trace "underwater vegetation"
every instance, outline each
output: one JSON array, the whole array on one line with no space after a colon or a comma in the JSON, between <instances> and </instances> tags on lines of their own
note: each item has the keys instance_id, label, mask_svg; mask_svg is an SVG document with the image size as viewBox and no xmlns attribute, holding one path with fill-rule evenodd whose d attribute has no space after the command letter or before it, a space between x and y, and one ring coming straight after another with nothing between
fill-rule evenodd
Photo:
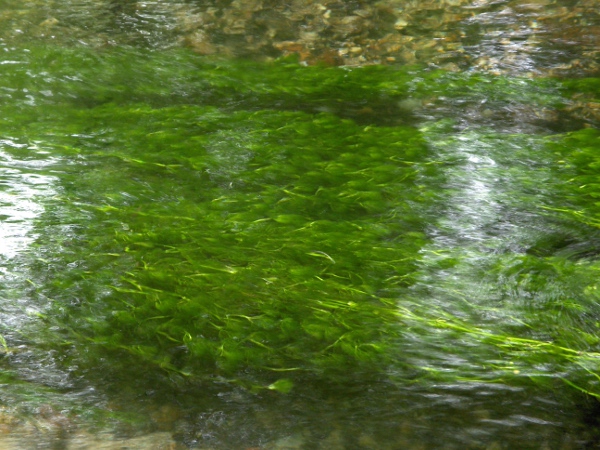
<instances>
[{"instance_id":1,"label":"underwater vegetation","mask_svg":"<svg viewBox=\"0 0 600 450\"><path fill-rule=\"evenodd\" d=\"M484 100L491 112L529 105L561 110L572 87L556 79L520 79L478 74L456 74L413 67L304 67L291 60L263 63L206 59L181 50L157 53L41 47L14 54L14 64L2 65L4 87L0 126L4 137L14 143L7 151L22 158L56 158L48 171L58 178L57 195L42 199L44 211L35 221L36 240L28 255L28 295L40 308L39 321L20 332L31 344L56 349L64 362L83 372L137 365L198 382L228 382L256 392L265 389L287 393L305 379L343 381L383 377L396 383L478 382L570 388L598 397L600 350L596 249L598 224L597 183L599 133L593 128L538 136L526 131L463 130L457 120L438 119L433 105L464 98L466 109ZM484 244L465 238L460 245L435 238L457 226L441 222L460 190L455 183L471 170L466 155L451 152L463 142L475 143L498 162L483 171L499 181L486 204L498 204L503 218L491 219ZM501 227L511 214L521 219L518 238ZM538 230L550 227L552 238L542 237ZM435 289L428 284L431 278L443 280Z\"/></svg>"}]
</instances>

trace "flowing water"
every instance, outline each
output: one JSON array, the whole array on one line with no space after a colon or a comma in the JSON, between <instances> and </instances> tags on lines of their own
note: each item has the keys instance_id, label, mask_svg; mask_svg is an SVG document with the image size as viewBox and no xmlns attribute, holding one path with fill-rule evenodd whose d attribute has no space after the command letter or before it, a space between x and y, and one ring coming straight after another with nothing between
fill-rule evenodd
<instances>
[{"instance_id":1,"label":"flowing water","mask_svg":"<svg viewBox=\"0 0 600 450\"><path fill-rule=\"evenodd\" d=\"M594 1L466 2L457 0L412 2L243 2L51 0L4 1L0 8L0 333L1 337L0 448L393 449L574 449L600 446L600 336L598 168L600 164L598 49L600 18Z\"/></svg>"}]
</instances>

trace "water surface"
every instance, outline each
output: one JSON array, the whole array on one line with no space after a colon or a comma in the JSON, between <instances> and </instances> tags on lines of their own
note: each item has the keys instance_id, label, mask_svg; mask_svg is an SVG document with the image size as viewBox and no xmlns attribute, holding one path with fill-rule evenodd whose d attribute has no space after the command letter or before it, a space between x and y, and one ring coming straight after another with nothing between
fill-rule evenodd
<instances>
[{"instance_id":1,"label":"water surface","mask_svg":"<svg viewBox=\"0 0 600 450\"><path fill-rule=\"evenodd\" d=\"M202 5L191 2L81 2L7 2L2 15L0 178L3 388L0 398L11 445L26 448L92 448L101 441L138 448L175 444L184 448L557 448L586 448L598 443L598 263L597 155L599 141L593 45L574 48L566 31L591 5L554 3L522 10L510 2L446 5L421 16L407 6L357 10L333 2L320 13L331 28L318 29L315 35L351 49L392 38L344 28L363 19L421 43L408 53L381 53L381 65L368 65L370 52L343 61L315 51L275 60L279 47L255 44L283 17L299 27L296 11L262 5ZM583 24L593 42L597 16L589 15ZM436 28L418 26L415 18L438 20ZM304 27L326 23L306 14ZM293 32L286 40L305 45ZM207 13L220 28L206 26Z\"/></svg>"}]
</instances>

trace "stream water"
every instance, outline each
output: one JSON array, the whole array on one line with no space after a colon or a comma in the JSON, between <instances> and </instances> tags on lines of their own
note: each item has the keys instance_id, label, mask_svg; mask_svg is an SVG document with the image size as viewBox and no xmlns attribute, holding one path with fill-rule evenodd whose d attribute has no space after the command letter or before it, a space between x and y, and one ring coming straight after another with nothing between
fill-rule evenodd
<instances>
[{"instance_id":1,"label":"stream water","mask_svg":"<svg viewBox=\"0 0 600 450\"><path fill-rule=\"evenodd\" d=\"M5 0L0 7L0 378L0 448L391 449L574 449L600 446L600 299L598 295L600 124L598 51L600 18L598 2L537 0L527 4L507 1L340 2L194 1Z\"/></svg>"}]
</instances>

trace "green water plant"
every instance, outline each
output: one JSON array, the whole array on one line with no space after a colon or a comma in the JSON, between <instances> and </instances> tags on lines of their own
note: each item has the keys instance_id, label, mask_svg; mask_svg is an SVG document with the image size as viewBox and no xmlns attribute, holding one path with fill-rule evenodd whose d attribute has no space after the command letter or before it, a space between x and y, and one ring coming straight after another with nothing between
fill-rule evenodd
<instances>
[{"instance_id":1,"label":"green water plant","mask_svg":"<svg viewBox=\"0 0 600 450\"><path fill-rule=\"evenodd\" d=\"M575 232L595 224L593 131L546 137L494 132L490 129L459 131L454 120L428 120L417 129L400 101L410 96L425 101L462 97L471 106L487 98L498 109L524 103L560 107L563 101L557 80L528 80L393 67L338 68L302 67L290 59L268 64L200 58L185 51L146 53L125 49L104 52L46 47L13 54L16 64L1 66L11 93L1 107L0 126L16 145L9 151L22 158L40 158L40 149L56 160L48 171L58 177L55 195L40 200L45 210L36 221L36 242L29 254L30 297L47 308L31 338L60 349L60 358L88 375L101 363L117 369L138 366L199 382L230 382L256 392L288 393L304 380L363 381L383 376L401 383L488 382L523 385L561 382L597 397L596 263L569 255L540 236L528 215L552 225L566 247ZM515 221L489 220L489 228L511 222L529 231L507 245L500 237L480 245L464 239L459 246L433 236L457 233L447 207L460 190L455 182L474 172L468 157L486 156L498 163L485 169L500 191L486 199ZM586 203L585 211L563 204L566 200ZM531 159L544 179L532 177ZM466 141L482 154L464 152Z\"/></svg>"},{"instance_id":2,"label":"green water plant","mask_svg":"<svg viewBox=\"0 0 600 450\"><path fill-rule=\"evenodd\" d=\"M408 285L419 247L424 239L422 224L412 205L423 195L418 187L408 188L429 166L421 163L427 152L417 130L405 127L383 128L362 126L326 113L316 114L272 111L223 113L211 107L152 108L141 104L122 108L112 104L72 115L69 121L85 127L90 121L111 136L111 144L87 151L88 168L71 179L76 197L63 195L50 210L88 230L72 236L78 242L70 253L62 251L67 265L59 276L51 271L48 295L72 302L74 298L87 299L65 309L59 321L68 326L84 346L92 344L125 352L161 368L190 376L220 373L226 378L250 369L271 374L270 389L286 392L290 385L282 375L296 371L349 373L348 365L367 368L386 356L389 341L398 334L385 318L394 316L393 308L381 299ZM74 262L80 269L65 271Z\"/></svg>"}]
</instances>

